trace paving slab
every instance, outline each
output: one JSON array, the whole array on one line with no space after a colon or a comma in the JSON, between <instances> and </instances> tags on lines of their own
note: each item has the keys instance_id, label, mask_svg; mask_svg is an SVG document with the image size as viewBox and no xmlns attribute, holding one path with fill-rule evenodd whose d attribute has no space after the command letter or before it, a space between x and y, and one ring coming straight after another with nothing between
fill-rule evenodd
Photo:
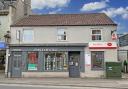
<instances>
[{"instance_id":1,"label":"paving slab","mask_svg":"<svg viewBox=\"0 0 128 89\"><path fill-rule=\"evenodd\" d=\"M3 84L20 84L35 85L47 85L51 86L49 85L56 86L69 86L84 87L91 87L106 88L115 88L122 89L120 88L128 89L128 79L100 79L84 78L0 78L0 83Z\"/></svg>"}]
</instances>

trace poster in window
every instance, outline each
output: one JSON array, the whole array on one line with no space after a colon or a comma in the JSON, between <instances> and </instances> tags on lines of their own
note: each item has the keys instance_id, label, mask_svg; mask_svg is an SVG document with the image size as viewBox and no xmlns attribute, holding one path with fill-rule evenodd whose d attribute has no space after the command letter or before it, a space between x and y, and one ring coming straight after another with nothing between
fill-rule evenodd
<instances>
[{"instance_id":1,"label":"poster in window","mask_svg":"<svg viewBox=\"0 0 128 89\"><path fill-rule=\"evenodd\" d=\"M29 61L28 66L28 70L37 70L37 53L36 52L34 53L29 53L28 56Z\"/></svg>"},{"instance_id":2,"label":"poster in window","mask_svg":"<svg viewBox=\"0 0 128 89\"><path fill-rule=\"evenodd\" d=\"M90 54L85 54L85 65L87 66L91 66L91 58Z\"/></svg>"}]
</instances>

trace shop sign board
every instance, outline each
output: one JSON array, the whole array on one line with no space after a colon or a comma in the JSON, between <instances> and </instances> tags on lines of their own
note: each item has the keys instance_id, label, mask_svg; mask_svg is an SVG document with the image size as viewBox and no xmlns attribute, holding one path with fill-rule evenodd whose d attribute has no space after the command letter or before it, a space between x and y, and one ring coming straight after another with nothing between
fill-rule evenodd
<instances>
[{"instance_id":1,"label":"shop sign board","mask_svg":"<svg viewBox=\"0 0 128 89\"><path fill-rule=\"evenodd\" d=\"M115 42L89 42L89 48L92 49L116 49L117 47L117 43Z\"/></svg>"},{"instance_id":2,"label":"shop sign board","mask_svg":"<svg viewBox=\"0 0 128 89\"><path fill-rule=\"evenodd\" d=\"M112 35L112 40L117 40L117 38L118 38L116 33L114 32Z\"/></svg>"},{"instance_id":3,"label":"shop sign board","mask_svg":"<svg viewBox=\"0 0 128 89\"><path fill-rule=\"evenodd\" d=\"M5 49L6 47L6 46L5 42L0 42L0 49Z\"/></svg>"}]
</instances>

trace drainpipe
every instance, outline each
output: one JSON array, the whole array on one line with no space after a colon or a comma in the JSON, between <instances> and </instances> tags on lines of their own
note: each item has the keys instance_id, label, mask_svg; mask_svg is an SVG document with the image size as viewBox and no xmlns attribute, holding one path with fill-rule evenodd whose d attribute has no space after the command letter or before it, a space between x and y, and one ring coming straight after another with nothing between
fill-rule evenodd
<instances>
[{"instance_id":1,"label":"drainpipe","mask_svg":"<svg viewBox=\"0 0 128 89\"><path fill-rule=\"evenodd\" d=\"M9 78L8 77L8 70L9 66L8 68L9 61L8 63L9 55L9 47L7 45L6 50L6 55L5 68L5 77Z\"/></svg>"},{"instance_id":2,"label":"drainpipe","mask_svg":"<svg viewBox=\"0 0 128 89\"><path fill-rule=\"evenodd\" d=\"M8 70L9 66L8 68L9 63L8 65L9 62L8 62L10 54L9 56L9 49L10 37L11 39L10 35L10 31L6 31L8 32L3 36L5 37L6 49L6 55L5 68L5 77L8 77Z\"/></svg>"}]
</instances>

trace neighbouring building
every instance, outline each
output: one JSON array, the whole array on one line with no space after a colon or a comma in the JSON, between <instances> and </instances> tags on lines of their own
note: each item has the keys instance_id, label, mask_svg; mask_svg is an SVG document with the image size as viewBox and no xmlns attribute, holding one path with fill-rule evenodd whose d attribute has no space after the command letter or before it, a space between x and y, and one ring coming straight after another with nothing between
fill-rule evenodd
<instances>
[{"instance_id":1,"label":"neighbouring building","mask_svg":"<svg viewBox=\"0 0 128 89\"><path fill-rule=\"evenodd\" d=\"M0 3L0 71L1 69L1 61L3 66L3 62L4 64L5 62L5 54L7 59L8 59L8 56L6 55L6 51L8 51L8 49L6 50L8 42L9 42L10 29L10 25L14 24L15 22L22 18L31 14L31 0L23 0L25 1L21 0L1 0ZM7 72L7 64L6 62L6 64L5 75ZM6 61L7 63L8 61Z\"/></svg>"},{"instance_id":2,"label":"neighbouring building","mask_svg":"<svg viewBox=\"0 0 128 89\"><path fill-rule=\"evenodd\" d=\"M119 36L118 41L119 39L119 46L118 53L118 57L119 61L123 61L122 62L125 60L128 60L128 34L124 34L124 35Z\"/></svg>"},{"instance_id":3,"label":"neighbouring building","mask_svg":"<svg viewBox=\"0 0 128 89\"><path fill-rule=\"evenodd\" d=\"M8 75L10 77L104 77L105 75L105 62L117 62L117 45L116 41L112 39L112 34L117 28L117 24L114 23L108 16L103 13L92 13L88 14L62 14L40 15L31 15L20 20L16 23L12 25L11 26L11 41L9 45L9 49L8 56L9 54Z\"/></svg>"}]
</instances>

